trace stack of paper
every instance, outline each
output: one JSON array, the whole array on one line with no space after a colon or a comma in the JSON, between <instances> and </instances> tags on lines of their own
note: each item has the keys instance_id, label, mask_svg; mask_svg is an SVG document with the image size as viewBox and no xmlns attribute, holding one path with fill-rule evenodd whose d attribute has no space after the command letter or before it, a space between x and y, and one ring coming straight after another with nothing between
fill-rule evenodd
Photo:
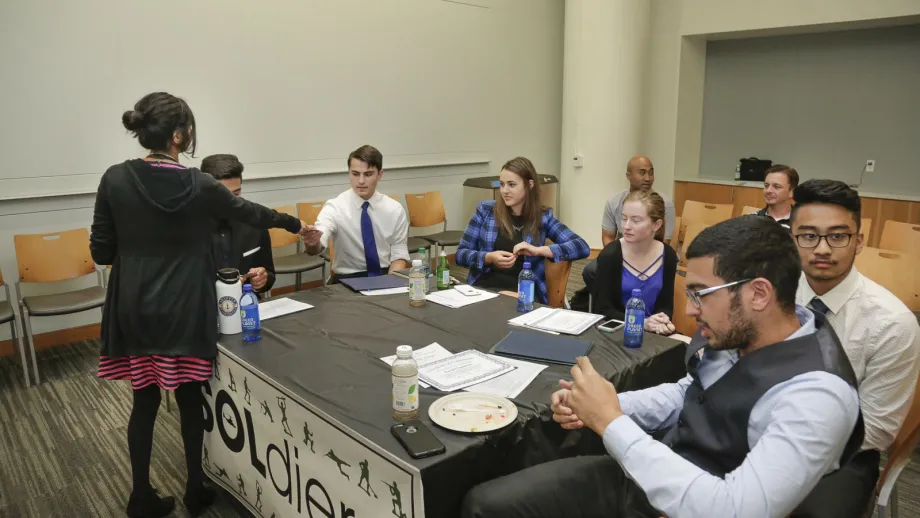
<instances>
[{"instance_id":1,"label":"stack of paper","mask_svg":"<svg viewBox=\"0 0 920 518\"><path fill-rule=\"evenodd\" d=\"M259 308L260 320L262 321L292 313L310 309L315 306L287 298L281 298L260 303Z\"/></svg>"},{"instance_id":2,"label":"stack of paper","mask_svg":"<svg viewBox=\"0 0 920 518\"><path fill-rule=\"evenodd\" d=\"M440 291L431 292L425 297L428 301L452 308L460 308L472 304L495 298L499 296L499 294L473 288L468 286L464 288L474 295L465 295L456 289L451 289Z\"/></svg>"},{"instance_id":3,"label":"stack of paper","mask_svg":"<svg viewBox=\"0 0 920 518\"><path fill-rule=\"evenodd\" d=\"M421 378L424 370L426 376L433 375L437 377L439 382L448 382L435 387L445 391L452 391L462 388L467 391L487 393L503 397L513 398L518 396L536 377L546 366L524 361L470 351L456 355L451 353L437 343L433 343L428 346L415 350L413 356L419 365ZM396 355L380 358L390 366L395 361ZM444 360L448 361L433 368L428 368L433 364ZM428 388L429 384L420 379L419 385ZM488 373L488 377L481 377L484 373ZM458 381L464 381L458 386Z\"/></svg>"},{"instance_id":4,"label":"stack of paper","mask_svg":"<svg viewBox=\"0 0 920 518\"><path fill-rule=\"evenodd\" d=\"M527 314L509 320L509 324L526 327L543 331L573 335L580 335L594 324L603 318L603 316L594 314L570 310L541 307Z\"/></svg>"}]
</instances>

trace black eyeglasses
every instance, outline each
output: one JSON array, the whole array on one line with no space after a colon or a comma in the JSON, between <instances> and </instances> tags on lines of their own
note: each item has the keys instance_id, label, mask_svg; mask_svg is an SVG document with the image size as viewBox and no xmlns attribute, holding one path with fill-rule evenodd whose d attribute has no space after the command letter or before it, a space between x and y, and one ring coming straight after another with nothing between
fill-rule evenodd
<instances>
[{"instance_id":1,"label":"black eyeglasses","mask_svg":"<svg viewBox=\"0 0 920 518\"><path fill-rule=\"evenodd\" d=\"M701 309L701 298L707 295L722 289L738 285L749 282L754 279L745 279L713 287L697 290L686 289L685 292L692 305L697 309Z\"/></svg>"},{"instance_id":2,"label":"black eyeglasses","mask_svg":"<svg viewBox=\"0 0 920 518\"><path fill-rule=\"evenodd\" d=\"M837 232L822 235L814 233L801 233L794 236L799 247L804 248L815 248L819 245L821 240L824 239L829 247L834 248L843 248L848 246L854 233L842 233Z\"/></svg>"}]
</instances>

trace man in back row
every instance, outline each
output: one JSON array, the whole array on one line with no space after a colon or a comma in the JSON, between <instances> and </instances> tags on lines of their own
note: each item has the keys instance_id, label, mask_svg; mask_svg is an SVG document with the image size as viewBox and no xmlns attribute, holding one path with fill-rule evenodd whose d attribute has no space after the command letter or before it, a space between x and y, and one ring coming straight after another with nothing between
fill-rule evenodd
<instances>
[{"instance_id":1,"label":"man in back row","mask_svg":"<svg viewBox=\"0 0 920 518\"><path fill-rule=\"evenodd\" d=\"M644 156L633 156L627 164L626 177L629 183L629 188L617 193L606 202L602 221L602 246L605 247L611 242L622 237L622 213L623 203L626 197L630 192L638 190L649 191L653 190L655 175L654 167L650 159ZM597 273L597 261L593 260L584 267L582 274L585 284L585 288L576 292L571 302L573 309L588 311L588 296L591 292ZM659 192L665 203L664 239L667 243L675 230L675 206L669 197Z\"/></svg>"},{"instance_id":2,"label":"man in back row","mask_svg":"<svg viewBox=\"0 0 920 518\"><path fill-rule=\"evenodd\" d=\"M831 180L810 180L795 188L795 205L792 211L792 232L798 246L803 272L798 288L797 302L823 314L839 336L854 371L858 385L861 410L865 421L865 437L860 453L846 466L822 481L802 507L814 511L823 510L833 516L846 516L849 509L866 509L879 475L880 452L890 447L908 413L920 371L920 326L909 308L889 291L861 274L854 266L856 255L861 252L864 238L860 231L861 201L857 192L842 182Z\"/></svg>"},{"instance_id":3,"label":"man in back row","mask_svg":"<svg viewBox=\"0 0 920 518\"><path fill-rule=\"evenodd\" d=\"M708 227L700 233L687 250L687 314L700 322L700 331L690 343L686 356L688 376L678 382L618 395L616 389L582 357L572 371L574 382L560 382L562 388L552 396L553 419L568 429L589 428L602 437L609 455L569 458L540 465L476 486L466 497L462 508L463 518L533 518L561 516L587 518L657 518L661 515L690 518L784 517L792 513L825 475L848 463L864 439L854 372L835 333L824 317L794 303L801 269L797 248L786 230L762 217L742 216ZM655 441L647 432L669 430L662 442Z\"/></svg>"},{"instance_id":4,"label":"man in back row","mask_svg":"<svg viewBox=\"0 0 920 518\"><path fill-rule=\"evenodd\" d=\"M787 165L777 164L766 170L764 185L764 193L765 207L759 211L757 215L769 217L790 231L791 225L790 221L793 202L793 194L799 182L799 175L795 169Z\"/></svg>"},{"instance_id":5,"label":"man in back row","mask_svg":"<svg viewBox=\"0 0 920 518\"><path fill-rule=\"evenodd\" d=\"M305 235L306 252L311 255L317 255L330 246L330 240L334 240L333 281L345 278L376 276L409 267L408 238L408 220L405 211L400 203L376 191L377 184L383 176L382 155L374 146L365 145L352 152L347 159L351 188L325 204L318 216L313 230Z\"/></svg>"}]
</instances>

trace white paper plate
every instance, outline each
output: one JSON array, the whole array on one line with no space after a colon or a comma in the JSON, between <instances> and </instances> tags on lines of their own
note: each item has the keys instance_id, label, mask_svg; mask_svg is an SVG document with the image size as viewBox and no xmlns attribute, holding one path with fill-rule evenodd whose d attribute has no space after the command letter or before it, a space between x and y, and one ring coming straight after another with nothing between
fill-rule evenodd
<instances>
[{"instance_id":1,"label":"white paper plate","mask_svg":"<svg viewBox=\"0 0 920 518\"><path fill-rule=\"evenodd\" d=\"M504 427L514 422L518 414L518 410L514 403L505 398L483 393L467 392L461 392L442 397L433 403L429 408L428 413L433 422L444 428L458 432L475 433L493 431Z\"/></svg>"}]
</instances>

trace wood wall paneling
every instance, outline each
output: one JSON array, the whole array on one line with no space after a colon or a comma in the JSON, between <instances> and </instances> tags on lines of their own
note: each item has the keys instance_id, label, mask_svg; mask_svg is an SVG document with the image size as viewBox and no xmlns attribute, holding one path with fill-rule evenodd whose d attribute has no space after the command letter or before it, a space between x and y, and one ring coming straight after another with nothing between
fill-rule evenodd
<instances>
[{"instance_id":1,"label":"wood wall paneling","mask_svg":"<svg viewBox=\"0 0 920 518\"><path fill-rule=\"evenodd\" d=\"M684 202L689 199L709 203L730 203L734 205L733 216L740 215L744 206L763 207L762 189L755 187L748 187L690 182L675 182L674 191L674 200L677 216L682 214ZM869 234L864 240L864 246L878 247L885 222L890 220L911 223L920 224L920 202L870 197L862 197L862 218L872 218L872 226Z\"/></svg>"}]
</instances>

